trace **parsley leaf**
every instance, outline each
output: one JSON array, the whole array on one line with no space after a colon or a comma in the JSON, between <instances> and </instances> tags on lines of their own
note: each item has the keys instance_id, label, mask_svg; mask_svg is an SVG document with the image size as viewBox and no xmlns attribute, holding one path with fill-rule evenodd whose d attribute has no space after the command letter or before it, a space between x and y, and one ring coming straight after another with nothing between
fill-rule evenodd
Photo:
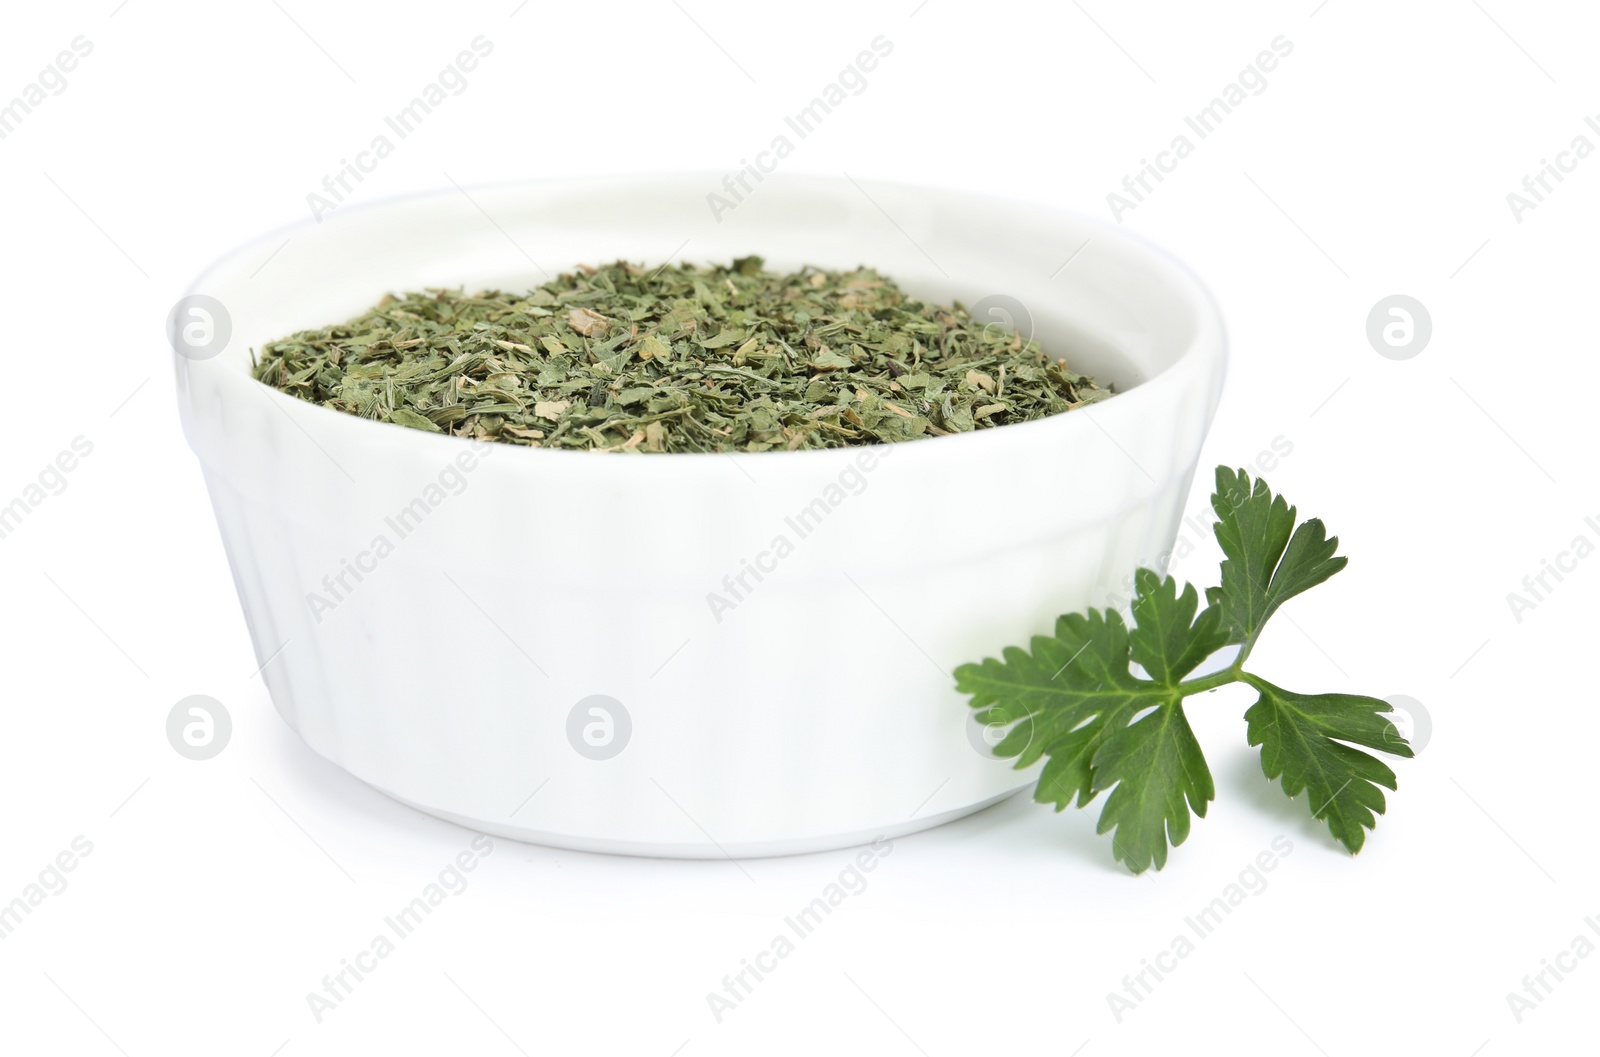
<instances>
[{"instance_id":1,"label":"parsley leaf","mask_svg":"<svg viewBox=\"0 0 1600 1057\"><path fill-rule=\"evenodd\" d=\"M1088 722L1053 741L1047 746L1049 757L1041 771L1034 795L1036 802L1055 805L1058 812L1073 804L1075 798L1077 807L1085 807L1097 792L1094 783L1095 773L1092 766L1094 758L1109 733L1126 724L1128 719L1137 709L1123 704L1096 716Z\"/></svg>"},{"instance_id":2,"label":"parsley leaf","mask_svg":"<svg viewBox=\"0 0 1600 1057\"><path fill-rule=\"evenodd\" d=\"M1310 519L1292 530L1297 512L1282 496L1274 496L1263 479L1252 482L1246 473L1218 466L1212 504L1220 519L1213 529L1226 557L1221 566L1221 587L1208 590L1208 598L1223 605L1231 632L1230 641L1243 644L1246 655L1264 624L1284 601L1328 579L1346 565L1346 558L1334 554L1339 540L1328 537L1321 519Z\"/></svg>"},{"instance_id":3,"label":"parsley leaf","mask_svg":"<svg viewBox=\"0 0 1600 1057\"><path fill-rule=\"evenodd\" d=\"M1132 657L1157 682L1171 688L1214 652L1228 644L1229 636L1221 607L1212 604L1195 619L1199 596L1193 585L1185 585L1182 594L1178 594L1176 580L1170 577L1161 578L1151 569L1139 569L1135 578L1136 593L1132 608L1138 625L1131 635Z\"/></svg>"},{"instance_id":4,"label":"parsley leaf","mask_svg":"<svg viewBox=\"0 0 1600 1057\"><path fill-rule=\"evenodd\" d=\"M1096 790L1114 785L1097 825L1097 834L1113 830L1113 856L1137 874L1154 864L1158 870L1166 864L1168 840L1175 847L1183 843L1190 831L1190 809L1202 818L1215 793L1211 774L1179 700L1174 700L1107 736L1094 757Z\"/></svg>"},{"instance_id":5,"label":"parsley leaf","mask_svg":"<svg viewBox=\"0 0 1600 1057\"><path fill-rule=\"evenodd\" d=\"M1180 704L1179 681L1227 641L1220 610L1210 606L1197 617L1198 592L1189 585L1180 594L1176 580L1143 569L1137 573L1131 632L1118 612L1093 610L1059 617L1055 637L1035 637L1030 652L1011 647L1002 656L956 669L957 688L969 694L983 724L1014 724L995 749L996 756L1016 757L1019 770L1048 755L1034 798L1062 810L1075 801L1080 807L1109 789L1098 831L1112 831L1115 857L1137 872L1165 864L1168 845L1176 846L1189 835L1191 810L1202 817L1215 792L1210 774ZM1151 678L1140 678L1130 667L1136 660Z\"/></svg>"},{"instance_id":6,"label":"parsley leaf","mask_svg":"<svg viewBox=\"0 0 1600 1057\"><path fill-rule=\"evenodd\" d=\"M1369 697L1342 694L1304 695L1287 691L1255 676L1247 681L1261 693L1258 700L1245 714L1250 746L1261 746L1262 769L1269 779L1280 778L1283 791L1292 798L1305 789L1313 817L1326 820L1332 835L1354 855L1363 847L1366 830L1376 827L1375 814L1383 814L1387 803L1379 786L1396 790L1396 776L1386 764L1344 741L1405 757L1414 755L1395 727L1382 713L1393 711L1387 702Z\"/></svg>"},{"instance_id":7,"label":"parsley leaf","mask_svg":"<svg viewBox=\"0 0 1600 1057\"><path fill-rule=\"evenodd\" d=\"M955 672L958 690L972 695L972 707L984 709L976 718L985 725L1016 723L994 750L999 757L1018 757L1017 768L1031 766L1050 745L1084 722L1124 708L1137 710L1162 701L1162 688L1130 672L1129 634L1120 613L1091 610L1086 614L1069 614L1059 617L1054 637L1039 636L1032 639L1032 653L1013 647L1004 651L1004 660L990 659L959 667Z\"/></svg>"},{"instance_id":8,"label":"parsley leaf","mask_svg":"<svg viewBox=\"0 0 1600 1057\"><path fill-rule=\"evenodd\" d=\"M1396 789L1396 777L1387 765L1354 745L1409 758L1413 752L1384 714L1391 707L1380 699L1344 694L1305 695L1282 689L1242 668L1265 623L1283 602L1328 579L1347 564L1318 518L1295 524L1296 509L1243 471L1218 467L1212 503L1220 518L1214 530L1224 553L1220 587L1208 589L1203 610L1198 590L1147 568L1136 571L1131 628L1118 611L1094 609L1058 617L1054 634L955 670L956 683L984 724L1010 727L994 751L1024 769L1044 760L1033 797L1060 810L1105 796L1096 832L1112 835L1113 856L1135 873L1165 866L1169 849L1187 840L1194 815L1204 818L1216 788L1184 708L1187 699L1229 683L1246 682L1259 696L1246 713L1248 744L1261 747L1263 772L1292 798L1305 790L1313 816L1327 822L1332 836L1354 854L1387 806L1382 788ZM1206 675L1192 676L1206 660L1228 645L1241 646L1230 666Z\"/></svg>"}]
</instances>

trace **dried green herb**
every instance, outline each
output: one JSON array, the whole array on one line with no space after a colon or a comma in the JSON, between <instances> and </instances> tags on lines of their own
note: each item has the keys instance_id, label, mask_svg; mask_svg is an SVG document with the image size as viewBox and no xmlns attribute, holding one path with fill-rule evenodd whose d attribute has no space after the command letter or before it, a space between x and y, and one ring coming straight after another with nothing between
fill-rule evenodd
<instances>
[{"instance_id":1,"label":"dried green herb","mask_svg":"<svg viewBox=\"0 0 1600 1057\"><path fill-rule=\"evenodd\" d=\"M1111 395L1012 330L974 319L960 304L948 307L922 302L870 268L838 273L810 268L784 276L763 270L761 258L751 256L724 267L671 266L650 270L623 262L599 268L583 266L526 294L438 290L385 297L374 309L348 322L264 345L254 377L302 399L361 416L414 428L534 446L660 452L795 450L908 440L1040 419Z\"/></svg>"}]
</instances>

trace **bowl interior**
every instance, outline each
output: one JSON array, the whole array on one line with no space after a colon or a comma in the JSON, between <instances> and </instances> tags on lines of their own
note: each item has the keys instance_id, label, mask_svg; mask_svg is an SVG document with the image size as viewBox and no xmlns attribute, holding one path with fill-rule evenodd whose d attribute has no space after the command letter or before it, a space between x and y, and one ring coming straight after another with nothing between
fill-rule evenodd
<instances>
[{"instance_id":1,"label":"bowl interior","mask_svg":"<svg viewBox=\"0 0 1600 1057\"><path fill-rule=\"evenodd\" d=\"M352 318L387 293L434 287L523 291L577 265L624 259L650 266L671 260L709 263L759 253L771 268L874 266L921 298L946 303L959 300L985 319L1020 329L1077 369L1126 391L1173 367L1215 323L1209 301L1193 277L1164 254L1112 226L1032 206L966 194L821 177L768 177L729 208L710 198L732 201L717 177L687 175L453 190L335 211L321 220L271 235L225 259L196 288L220 299L230 313L234 338L218 360L247 371L253 351L275 338Z\"/></svg>"}]
</instances>

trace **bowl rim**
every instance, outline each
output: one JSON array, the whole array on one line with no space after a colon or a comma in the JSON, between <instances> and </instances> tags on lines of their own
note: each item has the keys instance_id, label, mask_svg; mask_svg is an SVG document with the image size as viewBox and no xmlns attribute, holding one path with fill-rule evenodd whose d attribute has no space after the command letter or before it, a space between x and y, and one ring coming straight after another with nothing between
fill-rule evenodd
<instances>
[{"instance_id":1,"label":"bowl rim","mask_svg":"<svg viewBox=\"0 0 1600 1057\"><path fill-rule=\"evenodd\" d=\"M1042 443L1052 431L1093 427L1107 433L1101 417L1126 422L1150 410L1145 406L1180 387L1199 385L1210 374L1219 388L1225 379L1228 361L1226 328L1217 300L1197 273L1168 249L1144 235L1098 217L1048 203L961 188L893 180L864 180L821 173L773 173L781 183L865 187L961 200L974 205L1034 211L1098 233L1094 236L1138 250L1185 294L1196 315L1196 332L1172 362L1156 373L1105 400L1030 421L951 434L920 437L913 440L844 445L831 448L762 451L642 452L651 456L672 455L671 463L688 467L719 457L758 458L773 469L780 458L794 468L869 452L880 458L889 450L917 449L937 458L959 441L977 454L980 444L1026 443L1031 436ZM676 182L718 181L723 174L705 170L685 169L637 173L620 172L523 178L410 191L342 207L332 223L345 223L348 218L411 206L461 193L472 201L471 191L496 192L518 188L611 191ZM491 443L496 449L517 449L514 459L575 459L622 453L592 449L548 448L489 441L447 433L437 434L370 419L301 399L256 379L239 356L237 364L220 355L193 361L173 350L176 374L208 364L241 379L285 411L344 430L355 423L406 431L412 441L450 445ZM244 259L252 250L310 230L322 230L322 220L303 218L280 225L239 244L206 264L182 296L205 294L212 279Z\"/></svg>"}]
</instances>

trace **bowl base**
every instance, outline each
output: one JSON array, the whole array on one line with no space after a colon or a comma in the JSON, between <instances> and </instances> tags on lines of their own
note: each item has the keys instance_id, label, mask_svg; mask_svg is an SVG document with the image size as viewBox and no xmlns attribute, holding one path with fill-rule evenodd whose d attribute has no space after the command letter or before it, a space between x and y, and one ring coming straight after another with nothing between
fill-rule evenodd
<instances>
[{"instance_id":1,"label":"bowl base","mask_svg":"<svg viewBox=\"0 0 1600 1057\"><path fill-rule=\"evenodd\" d=\"M893 839L942 825L982 810L1012 797L1031 782L982 801L925 817L866 830L765 841L720 843L709 838L702 842L669 843L596 838L538 830L506 822L472 818L412 801L379 788L385 795L419 811L473 831L532 844L575 851L654 858L713 860L778 857L847 848L871 843L880 838Z\"/></svg>"}]
</instances>

